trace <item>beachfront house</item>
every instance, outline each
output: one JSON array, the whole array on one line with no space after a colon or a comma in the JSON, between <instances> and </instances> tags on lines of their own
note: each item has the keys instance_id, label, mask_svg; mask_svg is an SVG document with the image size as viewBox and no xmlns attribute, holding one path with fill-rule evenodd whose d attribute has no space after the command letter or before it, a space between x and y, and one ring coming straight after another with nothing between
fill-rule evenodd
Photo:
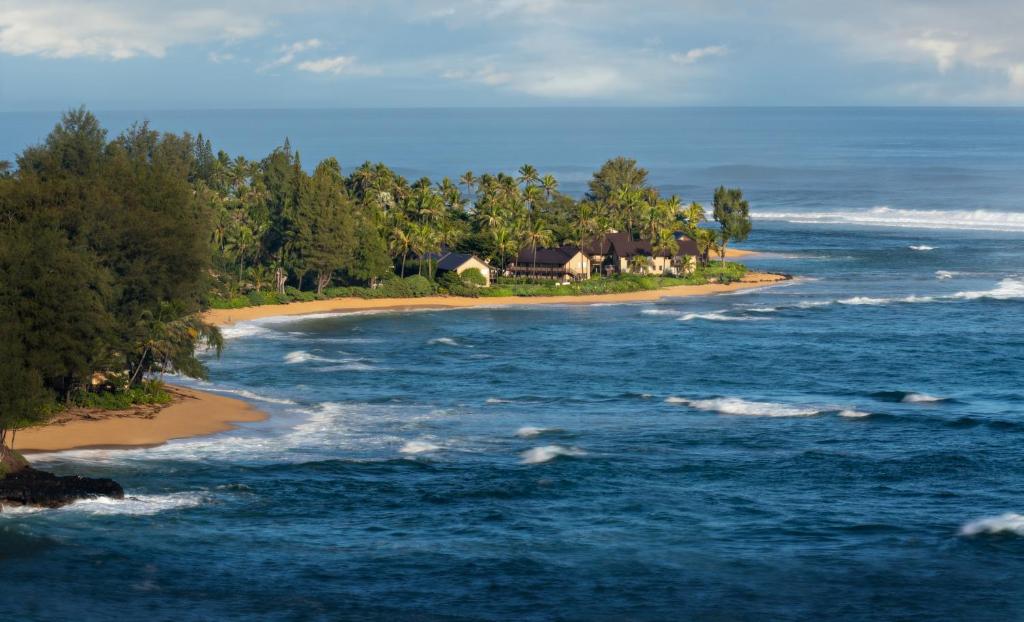
<instances>
[{"instance_id":1,"label":"beachfront house","mask_svg":"<svg viewBox=\"0 0 1024 622\"><path fill-rule=\"evenodd\" d=\"M542 279L551 279L565 282L590 278L591 270L590 258L576 247L567 245L556 248L525 248L518 254L514 263L510 266L509 271L513 276L519 276Z\"/></svg>"},{"instance_id":2,"label":"beachfront house","mask_svg":"<svg viewBox=\"0 0 1024 622\"><path fill-rule=\"evenodd\" d=\"M436 262L436 273L439 275L445 272L454 272L461 275L468 270L476 270L482 275L485 281L485 287L490 286L491 276L491 266L474 255L461 253L445 252L446 253L428 255L427 257Z\"/></svg>"},{"instance_id":3,"label":"beachfront house","mask_svg":"<svg viewBox=\"0 0 1024 622\"><path fill-rule=\"evenodd\" d=\"M602 275L621 274L661 274L683 275L691 273L696 267L699 250L695 241L678 231L674 234L676 245L671 250L659 249L656 253L649 239L635 238L630 234L623 232L611 232L586 242L583 249L589 259L594 272Z\"/></svg>"}]
</instances>

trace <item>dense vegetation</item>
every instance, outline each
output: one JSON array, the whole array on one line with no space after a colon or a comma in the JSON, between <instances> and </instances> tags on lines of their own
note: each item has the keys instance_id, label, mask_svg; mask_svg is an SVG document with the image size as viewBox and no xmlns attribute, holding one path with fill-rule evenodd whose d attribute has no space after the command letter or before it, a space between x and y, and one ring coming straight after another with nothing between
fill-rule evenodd
<instances>
[{"instance_id":1,"label":"dense vegetation","mask_svg":"<svg viewBox=\"0 0 1024 622\"><path fill-rule=\"evenodd\" d=\"M220 334L197 315L205 306L230 307L289 302L328 296L391 297L422 296L438 292L459 295L535 295L555 292L555 285L503 281L484 291L470 274L437 276L435 263L417 258L446 249L477 254L501 270L522 250L583 241L613 229L651 239L655 251L675 248L674 231L684 230L698 242L704 271L687 279L625 277L596 279L556 290L558 294L631 291L708 278L708 254L749 233L748 207L739 190L719 188L715 195L716 229L704 228L704 207L660 195L634 160L616 157L594 173L586 195L578 199L559 192L557 179L524 164L515 176L502 173L409 181L382 164L364 163L346 175L335 158L324 159L308 173L287 141L260 161L217 153L203 136L160 134L140 123L111 140L93 115L82 109L67 113L42 145L27 148L13 165L0 167L0 432L22 426L50 410L53 403L110 404L157 399L144 382L163 371L202 377L206 369L193 353L198 345L221 348ZM123 395L115 398L88 396L95 385ZM723 263L716 276L728 280L737 276Z\"/></svg>"}]
</instances>

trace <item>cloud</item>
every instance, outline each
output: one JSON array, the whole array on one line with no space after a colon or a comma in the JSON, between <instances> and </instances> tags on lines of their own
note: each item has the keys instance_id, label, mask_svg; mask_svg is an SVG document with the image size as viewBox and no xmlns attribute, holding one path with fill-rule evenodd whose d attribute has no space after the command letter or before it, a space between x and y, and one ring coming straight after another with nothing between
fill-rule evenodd
<instances>
[{"instance_id":1,"label":"cloud","mask_svg":"<svg viewBox=\"0 0 1024 622\"><path fill-rule=\"evenodd\" d=\"M164 57L171 46L207 42L230 42L257 36L266 30L264 18L223 8L142 1L135 3L101 2L80 2L67 0L11 1L0 2L0 52L19 56L34 55L51 58L96 57L115 60L122 60L139 56Z\"/></svg>"},{"instance_id":2,"label":"cloud","mask_svg":"<svg viewBox=\"0 0 1024 622\"><path fill-rule=\"evenodd\" d=\"M317 48L321 46L321 40L314 38L295 42L294 43L280 46L277 51L280 55L278 58L260 67L259 70L263 71L291 64L300 53Z\"/></svg>"},{"instance_id":3,"label":"cloud","mask_svg":"<svg viewBox=\"0 0 1024 622\"><path fill-rule=\"evenodd\" d=\"M705 47L692 49L684 53L674 53L670 55L670 59L674 62L679 64L688 65L694 64L703 58L713 56L723 56L728 54L728 48L723 45L714 45Z\"/></svg>"},{"instance_id":4,"label":"cloud","mask_svg":"<svg viewBox=\"0 0 1024 622\"><path fill-rule=\"evenodd\" d=\"M296 67L301 71L316 73L330 73L336 75L342 74L354 64L354 57L348 56L337 56L298 63Z\"/></svg>"}]
</instances>

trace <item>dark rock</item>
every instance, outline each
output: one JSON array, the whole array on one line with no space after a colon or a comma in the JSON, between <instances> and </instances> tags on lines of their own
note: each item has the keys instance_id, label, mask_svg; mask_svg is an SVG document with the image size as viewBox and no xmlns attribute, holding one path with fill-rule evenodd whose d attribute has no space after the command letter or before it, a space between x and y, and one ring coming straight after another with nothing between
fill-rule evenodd
<instances>
[{"instance_id":1,"label":"dark rock","mask_svg":"<svg viewBox=\"0 0 1024 622\"><path fill-rule=\"evenodd\" d=\"M32 505L53 508L64 506L77 500L101 497L124 499L124 489L113 480L104 478L90 478L79 476L60 476L28 467L0 479L0 504Z\"/></svg>"}]
</instances>

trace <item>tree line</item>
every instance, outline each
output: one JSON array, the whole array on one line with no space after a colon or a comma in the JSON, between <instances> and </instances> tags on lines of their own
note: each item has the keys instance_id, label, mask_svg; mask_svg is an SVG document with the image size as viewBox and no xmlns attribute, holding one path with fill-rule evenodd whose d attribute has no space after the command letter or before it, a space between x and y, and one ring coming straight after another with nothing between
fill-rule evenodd
<instances>
[{"instance_id":1,"label":"tree line","mask_svg":"<svg viewBox=\"0 0 1024 622\"><path fill-rule=\"evenodd\" d=\"M369 285L414 272L433 279L432 264L418 258L447 249L476 254L502 270L524 250L563 244L582 246L587 240L614 229L650 239L655 251L675 249L674 232L682 230L697 241L703 259L749 233L748 205L738 189L719 188L714 195L715 228L704 227L705 207L661 195L635 160L620 157L608 161L594 173L585 195L577 199L560 191L557 179L526 164L515 174L466 172L457 178L408 180L381 163L364 162L346 175L334 157L320 161L309 174L287 140L259 161L216 151L204 136L166 134L138 123L111 140L94 115L81 108L65 114L43 144L27 148L13 165L0 165L0 356L4 369L0 382L19 391L0 391L0 429L13 427L17 419L47 400L65 401L99 374L131 387L154 373L168 370L202 378L206 370L194 354L197 346L221 347L220 334L197 316L210 294L227 296L248 291L284 291L290 287L321 293L333 283Z\"/></svg>"}]
</instances>

